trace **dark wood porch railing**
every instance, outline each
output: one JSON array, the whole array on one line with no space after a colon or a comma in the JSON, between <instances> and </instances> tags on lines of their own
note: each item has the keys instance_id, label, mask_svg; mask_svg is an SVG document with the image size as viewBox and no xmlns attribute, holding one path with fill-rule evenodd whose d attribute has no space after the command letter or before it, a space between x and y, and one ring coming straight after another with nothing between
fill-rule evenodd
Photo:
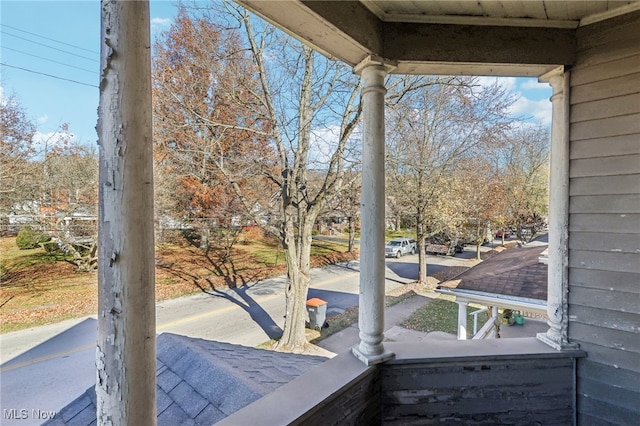
<instances>
[{"instance_id":1,"label":"dark wood porch railing","mask_svg":"<svg viewBox=\"0 0 640 426\"><path fill-rule=\"evenodd\" d=\"M396 354L395 359L379 365L368 367L356 360L350 352L343 353L223 420L219 425L257 424L280 425L352 425L463 424L544 424L575 425L575 359L584 355L581 351L558 352L534 338L507 339L456 341L431 341L427 343L386 343L386 348Z\"/></svg>"}]
</instances>

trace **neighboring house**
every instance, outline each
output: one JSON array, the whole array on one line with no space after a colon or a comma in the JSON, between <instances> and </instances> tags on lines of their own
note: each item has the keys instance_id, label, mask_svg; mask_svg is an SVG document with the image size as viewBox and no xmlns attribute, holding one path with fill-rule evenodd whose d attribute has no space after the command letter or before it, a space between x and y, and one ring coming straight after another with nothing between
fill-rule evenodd
<instances>
[{"instance_id":1,"label":"neighboring house","mask_svg":"<svg viewBox=\"0 0 640 426\"><path fill-rule=\"evenodd\" d=\"M212 425L320 364L328 360L324 357L281 353L236 345L193 338L163 332L157 339L157 410L159 426L192 425ZM95 388L91 387L82 395L58 412L54 418L45 424L52 426L62 425L87 426L96 423L96 397Z\"/></svg>"},{"instance_id":2,"label":"neighboring house","mask_svg":"<svg viewBox=\"0 0 640 426\"><path fill-rule=\"evenodd\" d=\"M484 305L492 308L492 317L483 328L479 330L474 338L496 337L495 333L494 320L499 327L501 319L498 315L498 308L502 308L545 315L547 311L547 284L548 268L541 258L547 250L546 244L529 247L518 247L503 251L489 258L478 265L464 272L452 281L444 283L436 289L437 292L454 296L459 306L458 338L462 340L466 339L468 334L466 317L468 303L474 303Z\"/></svg>"},{"instance_id":3,"label":"neighboring house","mask_svg":"<svg viewBox=\"0 0 640 426\"><path fill-rule=\"evenodd\" d=\"M235 0L316 49L352 66L363 80L363 175L361 231L368 239L361 241L360 344L261 398L219 422L227 425L275 424L526 424L633 425L640 419L640 115L640 2L595 0L586 2L549 0L511 1L492 0L466 1L283 1ZM537 338L500 339L407 344L384 340L384 226L384 115L385 78L389 73L530 76L549 83L553 89L550 170L548 296L549 330ZM102 98L108 102L100 109L102 166L117 158L112 170L126 182L117 188L99 187L111 232L101 238L102 266L112 263L113 271L140 272L133 280L124 275L98 281L101 293L131 295L114 301L125 307L114 315L107 309L99 313L98 353L103 376L123 385L115 388L102 384L103 421L113 415L123 424L149 424L154 411L155 368L151 356L155 333L153 317L153 185L139 185L152 173L151 113L148 48L149 38L147 2L104 3L103 24L118 23L108 37L109 46L117 55L104 55ZM107 125L117 112L116 122L128 123L121 128ZM124 395L117 392L135 383L135 390ZM113 329L128 337L114 342ZM128 108L106 108L119 101ZM123 245L123 251L112 249L112 241Z\"/></svg>"}]
</instances>

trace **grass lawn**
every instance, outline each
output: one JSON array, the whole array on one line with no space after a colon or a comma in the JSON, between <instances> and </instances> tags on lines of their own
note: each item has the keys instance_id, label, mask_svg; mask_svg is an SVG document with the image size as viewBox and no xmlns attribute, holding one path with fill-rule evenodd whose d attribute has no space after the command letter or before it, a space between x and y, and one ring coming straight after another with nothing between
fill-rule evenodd
<instances>
[{"instance_id":1,"label":"grass lawn","mask_svg":"<svg viewBox=\"0 0 640 426\"><path fill-rule=\"evenodd\" d=\"M18 250L14 238L0 238L0 333L7 332L97 313L97 273L76 273L72 264L66 261L64 256L47 254L42 248L30 250ZM156 247L156 300L160 301L213 289L234 287L287 273L282 250L274 241L244 238L233 247L231 256L212 250L206 253L192 246L177 244L161 244ZM443 331L456 334L457 324L457 304L445 299L436 299L414 313L402 326L421 331ZM320 241L315 240L312 250L312 268L358 258L356 254L346 252L346 242ZM330 318L329 328L323 329L318 338L323 338L355 323L358 319L358 307L345 310L343 314ZM403 286L402 292L386 296L387 307L414 295L411 286ZM439 282L451 278L445 274L457 275L461 270L447 268L442 276L429 277ZM487 316L481 313L478 327L482 327ZM468 317L468 329L473 330L472 318ZM468 312L478 309L470 306Z\"/></svg>"},{"instance_id":2,"label":"grass lawn","mask_svg":"<svg viewBox=\"0 0 640 426\"><path fill-rule=\"evenodd\" d=\"M440 331L457 335L458 317L458 304L452 301L443 298L435 299L416 311L405 320L401 325L406 328L424 332ZM469 315L481 307L467 306L467 329L469 333L473 333L473 317ZM478 330L487 322L487 313L480 313L478 316Z\"/></svg>"},{"instance_id":3,"label":"grass lawn","mask_svg":"<svg viewBox=\"0 0 640 426\"><path fill-rule=\"evenodd\" d=\"M457 324L458 306L455 302L444 299L434 299L423 307L417 310L406 319L400 326L405 328L423 332L441 331L452 334L457 335ZM358 307L352 307L347 309L344 313L328 318L327 321L329 326L323 329L313 337L312 342L316 343L325 338L341 330L354 324L358 321ZM384 305L388 307L401 302L416 295L413 291L407 290L406 292L393 296L386 296ZM487 313L481 313L478 317L478 330L487 322ZM473 330L473 317L468 316L467 328L470 334ZM467 306L467 315L479 309L479 307L471 306Z\"/></svg>"},{"instance_id":4,"label":"grass lawn","mask_svg":"<svg viewBox=\"0 0 640 426\"><path fill-rule=\"evenodd\" d=\"M44 249L19 250L13 237L2 237L0 241L0 333L13 331L97 313L97 273L78 273L65 256L47 254ZM160 301L213 289L234 287L287 273L282 249L272 241L251 238L242 240L234 246L229 257L222 251L211 250L207 253L195 247L184 244L161 244L156 247L156 300ZM315 267L354 259L358 254L346 253L346 243L315 241L312 250L312 266Z\"/></svg>"},{"instance_id":5,"label":"grass lawn","mask_svg":"<svg viewBox=\"0 0 640 426\"><path fill-rule=\"evenodd\" d=\"M428 303L422 308L413 313L401 326L410 329L427 332L432 331L443 331L457 335L457 304L447 296L443 296ZM340 314L326 319L330 327L322 329L320 332L312 331L309 336L312 343L316 343L329 336L341 330L354 324L358 321L358 307L353 307ZM416 295L424 286L417 283L412 283L397 288L385 296L385 306L390 307ZM452 267L444 269L438 273L428 277L429 284L425 287L433 288L440 282L444 282L458 275L469 267ZM487 318L485 314L479 314L478 319L478 328L483 326ZM468 330L473 331L473 319L469 316L468 325ZM468 307L468 314L478 309L474 305Z\"/></svg>"}]
</instances>

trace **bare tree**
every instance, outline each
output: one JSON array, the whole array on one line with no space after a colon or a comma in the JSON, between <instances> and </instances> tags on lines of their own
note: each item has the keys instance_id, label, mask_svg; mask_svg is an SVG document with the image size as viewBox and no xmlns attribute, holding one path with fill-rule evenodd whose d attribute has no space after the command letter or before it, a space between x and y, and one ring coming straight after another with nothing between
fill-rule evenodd
<instances>
[{"instance_id":1,"label":"bare tree","mask_svg":"<svg viewBox=\"0 0 640 426\"><path fill-rule=\"evenodd\" d=\"M41 192L39 201L40 211L39 219L43 227L50 233L61 248L72 256L72 261L76 266L78 272L90 272L97 269L97 246L98 242L97 215L98 193L98 161L96 156L90 149L71 143L67 146L59 146L45 154L44 160L40 163L42 171Z\"/></svg>"},{"instance_id":2,"label":"bare tree","mask_svg":"<svg viewBox=\"0 0 640 426\"><path fill-rule=\"evenodd\" d=\"M507 212L509 221L522 241L532 238L544 223L548 209L549 163L549 131L539 125L523 125L510 132L500 151L501 178L504 183L506 199L508 200ZM531 232L527 235L523 235L524 228Z\"/></svg>"},{"instance_id":3,"label":"bare tree","mask_svg":"<svg viewBox=\"0 0 640 426\"><path fill-rule=\"evenodd\" d=\"M37 165L32 162L38 151L32 140L35 130L35 126L27 117L23 109L14 95L9 97L0 99L0 183L0 211L6 214L18 204L22 204L37 196L38 182L36 177L39 171Z\"/></svg>"},{"instance_id":4,"label":"bare tree","mask_svg":"<svg viewBox=\"0 0 640 426\"><path fill-rule=\"evenodd\" d=\"M206 163L223 176L254 221L279 237L287 263L288 283L285 293L286 313L283 335L277 345L278 350L302 351L307 344L305 334L306 300L310 276L310 259L313 228L320 213L326 210L328 203L356 178L357 174L345 175L360 159L356 130L361 118L360 81L346 65L321 56L262 21L254 21L245 10L230 3L223 3L227 11L194 9L200 26L217 21L217 28L226 28L227 35L215 34L218 39L229 40L209 56L215 61L223 57L225 73L236 78L210 78L212 71L207 71L208 90L219 95L226 102L218 108L244 108L245 113L237 113L243 120L230 120L229 114L204 116L189 100L191 92L183 90L173 95L184 123L193 126L196 122L200 132L216 135ZM234 151L240 146L249 146L256 141L266 141L270 145L258 155ZM398 80L399 93L408 90L402 80ZM226 145L220 135L237 142ZM237 29L244 31L243 38L238 37ZM185 156L194 155L186 150Z\"/></svg>"},{"instance_id":5,"label":"bare tree","mask_svg":"<svg viewBox=\"0 0 640 426\"><path fill-rule=\"evenodd\" d=\"M502 182L496 174L491 162L487 160L495 150L487 149L486 156L476 156L472 158L463 159L457 164L451 189L452 195L458 199L458 204L462 215L459 217L461 221L457 227L465 243L471 243L475 245L476 258L480 260L480 248L490 237L491 224L503 214L507 201L503 188Z\"/></svg>"},{"instance_id":6,"label":"bare tree","mask_svg":"<svg viewBox=\"0 0 640 426\"><path fill-rule=\"evenodd\" d=\"M279 222L271 229L280 236L287 265L288 283L285 289L286 313L283 334L277 345L277 349L297 352L303 351L307 344L305 333L305 302L310 281L310 259L313 227L319 214L330 200L342 190L345 184L345 163L348 153L350 138L361 116L359 97L359 80L351 74L351 70L338 62L328 60L309 49L285 37L264 24L258 32L246 10L236 10L236 16L246 31L248 47L260 76L260 91L255 93L255 101L263 106L272 125L270 137L277 153L278 175L267 169L262 172L279 188ZM314 135L314 129L331 127L329 119L338 120L337 140L330 141ZM311 181L309 175L310 168L323 168L323 179ZM234 187L248 209L253 206L237 184ZM229 179L235 183L235 178L229 174Z\"/></svg>"},{"instance_id":7,"label":"bare tree","mask_svg":"<svg viewBox=\"0 0 640 426\"><path fill-rule=\"evenodd\" d=\"M360 197L362 184L361 179L361 174L356 171L352 170L346 173L348 183L337 197L332 200L329 206L329 211L342 218L346 218L347 222L348 244L348 252L355 252L355 235L357 226L359 221Z\"/></svg>"},{"instance_id":8,"label":"bare tree","mask_svg":"<svg viewBox=\"0 0 640 426\"><path fill-rule=\"evenodd\" d=\"M479 146L489 143L507 129L510 121L507 115L507 107L514 101L506 90L496 84L489 86L479 86L475 78L452 78L445 81L436 81L407 96L404 102L391 109L390 118L391 122L387 155L389 189L397 202L410 207L411 214L415 215L419 258L419 282L425 282L427 277L425 251L427 238L436 234L449 232L466 219L459 198L455 197L450 189L454 182L457 162L474 154Z\"/></svg>"}]
</instances>

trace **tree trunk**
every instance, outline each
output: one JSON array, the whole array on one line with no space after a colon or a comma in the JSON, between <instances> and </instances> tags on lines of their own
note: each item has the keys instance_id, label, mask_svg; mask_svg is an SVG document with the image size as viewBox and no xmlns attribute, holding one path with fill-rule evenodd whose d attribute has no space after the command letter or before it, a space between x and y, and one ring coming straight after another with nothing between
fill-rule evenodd
<instances>
[{"instance_id":1,"label":"tree trunk","mask_svg":"<svg viewBox=\"0 0 640 426\"><path fill-rule=\"evenodd\" d=\"M313 220L303 223L301 219L298 239L296 239L293 219L290 215L284 226L284 250L288 274L288 281L285 289L286 307L285 321L282 336L276 345L276 349L289 352L302 353L307 345L305 329L306 309L306 301L310 280L310 257Z\"/></svg>"},{"instance_id":2,"label":"tree trunk","mask_svg":"<svg viewBox=\"0 0 640 426\"><path fill-rule=\"evenodd\" d=\"M349 227L349 235L348 248L348 252L352 253L355 249L355 222L353 216L348 217Z\"/></svg>"},{"instance_id":3,"label":"tree trunk","mask_svg":"<svg viewBox=\"0 0 640 426\"><path fill-rule=\"evenodd\" d=\"M148 1L114 1L102 0L102 7L100 100L98 130L100 150L99 205L99 250L98 281L99 285L96 396L98 425L156 425L156 375L153 202L153 166L152 149L149 8Z\"/></svg>"},{"instance_id":4,"label":"tree trunk","mask_svg":"<svg viewBox=\"0 0 640 426\"><path fill-rule=\"evenodd\" d=\"M427 281L427 269L426 238L426 234L424 231L422 221L420 215L417 215L416 220L416 233L418 248L418 282L424 285Z\"/></svg>"}]
</instances>

